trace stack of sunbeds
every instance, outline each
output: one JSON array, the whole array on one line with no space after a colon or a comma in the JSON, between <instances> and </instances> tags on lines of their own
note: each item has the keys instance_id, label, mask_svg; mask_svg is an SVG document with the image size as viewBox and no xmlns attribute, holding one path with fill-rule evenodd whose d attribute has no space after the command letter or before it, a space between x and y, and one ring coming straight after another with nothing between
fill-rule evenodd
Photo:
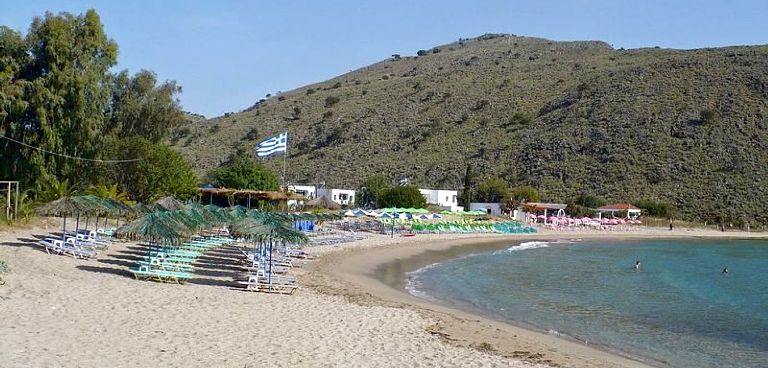
<instances>
[{"instance_id":1,"label":"stack of sunbeds","mask_svg":"<svg viewBox=\"0 0 768 368\"><path fill-rule=\"evenodd\" d=\"M213 236L211 237L199 237L176 246L171 246L149 245L146 256L134 267L130 269L131 273L138 279L143 280L152 280L161 282L182 283L186 281L192 277L193 265L204 252L215 248L223 246L232 242L231 238L219 236Z\"/></svg>"},{"instance_id":2,"label":"stack of sunbeds","mask_svg":"<svg viewBox=\"0 0 768 368\"><path fill-rule=\"evenodd\" d=\"M39 241L38 244L43 247L50 254L55 254L71 256L75 258L86 259L94 257L98 254L98 250L109 247L112 243L111 237L99 236L96 231L89 231L83 230L76 233L68 233L62 238L56 238L50 237Z\"/></svg>"},{"instance_id":3,"label":"stack of sunbeds","mask_svg":"<svg viewBox=\"0 0 768 368\"><path fill-rule=\"evenodd\" d=\"M287 274L294 268L299 265L296 259L311 259L315 257L301 250L286 247L280 251L276 251L271 254L264 251L242 251L243 257L243 263L242 267L245 273L237 283L249 291L257 291L288 294L292 294L298 287L296 278Z\"/></svg>"}]
</instances>

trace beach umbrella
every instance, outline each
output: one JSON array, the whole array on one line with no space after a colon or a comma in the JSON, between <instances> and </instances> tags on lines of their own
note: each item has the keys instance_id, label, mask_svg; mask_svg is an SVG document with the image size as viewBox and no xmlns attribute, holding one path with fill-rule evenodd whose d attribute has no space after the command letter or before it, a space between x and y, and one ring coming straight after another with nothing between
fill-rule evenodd
<instances>
[{"instance_id":1,"label":"beach umbrella","mask_svg":"<svg viewBox=\"0 0 768 368\"><path fill-rule=\"evenodd\" d=\"M356 217L356 216L355 212L351 211L352 210L348 210L343 213L343 216L348 217Z\"/></svg>"},{"instance_id":2,"label":"beach umbrella","mask_svg":"<svg viewBox=\"0 0 768 368\"><path fill-rule=\"evenodd\" d=\"M104 210L103 206L89 197L79 196L66 196L45 204L36 209L36 213L43 216L48 216L63 217L62 240L66 240L66 221L67 217L75 217L78 219L76 225L76 232L79 225L79 215L82 213L98 213Z\"/></svg>"},{"instance_id":3,"label":"beach umbrella","mask_svg":"<svg viewBox=\"0 0 768 368\"><path fill-rule=\"evenodd\" d=\"M185 208L183 203L179 201L173 197L168 196L158 200L153 204L155 209L162 209L170 211L181 210Z\"/></svg>"},{"instance_id":4,"label":"beach umbrella","mask_svg":"<svg viewBox=\"0 0 768 368\"><path fill-rule=\"evenodd\" d=\"M334 210L341 208L341 206L326 196L321 196L312 200L305 202L305 206L310 207L330 209Z\"/></svg>"},{"instance_id":5,"label":"beach umbrella","mask_svg":"<svg viewBox=\"0 0 768 368\"><path fill-rule=\"evenodd\" d=\"M441 219L444 217L437 213L434 214L432 214L432 219Z\"/></svg>"},{"instance_id":6,"label":"beach umbrella","mask_svg":"<svg viewBox=\"0 0 768 368\"><path fill-rule=\"evenodd\" d=\"M122 238L139 239L156 242L161 240L167 242L176 242L190 235L191 233L187 225L179 221L177 216L170 215L166 212L158 211L156 212L148 213L129 223L124 225L116 230L115 235Z\"/></svg>"},{"instance_id":7,"label":"beach umbrella","mask_svg":"<svg viewBox=\"0 0 768 368\"><path fill-rule=\"evenodd\" d=\"M236 236L256 239L263 242L266 241L269 248L269 261L267 273L268 283L271 284L272 268L272 256L274 243L277 242L300 244L306 243L308 239L303 233L292 228L285 218L274 214L266 213L252 213L247 217L239 220L230 225L230 232Z\"/></svg>"}]
</instances>

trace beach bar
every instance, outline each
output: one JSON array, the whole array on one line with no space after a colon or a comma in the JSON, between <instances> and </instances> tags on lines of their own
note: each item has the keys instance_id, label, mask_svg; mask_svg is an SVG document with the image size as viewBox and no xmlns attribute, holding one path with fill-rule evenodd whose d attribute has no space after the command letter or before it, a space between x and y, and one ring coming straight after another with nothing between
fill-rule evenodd
<instances>
[{"instance_id":1,"label":"beach bar","mask_svg":"<svg viewBox=\"0 0 768 368\"><path fill-rule=\"evenodd\" d=\"M555 213L557 217L565 216L565 209L567 208L567 204L553 203L527 202L529 203L523 203L521 206L526 212L531 214L544 213L537 218L541 218L545 224L548 217L548 213Z\"/></svg>"},{"instance_id":2,"label":"beach bar","mask_svg":"<svg viewBox=\"0 0 768 368\"><path fill-rule=\"evenodd\" d=\"M601 219L603 214L609 214L613 217L615 217L616 213L626 213L626 218L636 219L641 213L641 209L632 205L628 203L617 203L600 207L595 210Z\"/></svg>"}]
</instances>

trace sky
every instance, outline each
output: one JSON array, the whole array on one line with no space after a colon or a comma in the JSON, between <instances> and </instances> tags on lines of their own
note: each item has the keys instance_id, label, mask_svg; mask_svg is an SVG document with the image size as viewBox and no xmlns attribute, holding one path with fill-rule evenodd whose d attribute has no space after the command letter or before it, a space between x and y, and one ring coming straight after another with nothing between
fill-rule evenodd
<instances>
[{"instance_id":1,"label":"sky","mask_svg":"<svg viewBox=\"0 0 768 368\"><path fill-rule=\"evenodd\" d=\"M0 24L25 33L33 17L43 15L46 11L82 13L91 8L98 10L107 34L119 44L118 70L127 69L132 72L148 69L156 72L161 80L175 80L184 88L180 98L184 110L212 117L245 109L269 93L273 94L331 78L389 57L393 54L412 55L418 50L488 33L508 33L559 40L603 40L617 48L662 47L683 49L737 45L768 44L768 1L655 0L471 1L436 0L322 1L169 0L101 1L0 0Z\"/></svg>"}]
</instances>

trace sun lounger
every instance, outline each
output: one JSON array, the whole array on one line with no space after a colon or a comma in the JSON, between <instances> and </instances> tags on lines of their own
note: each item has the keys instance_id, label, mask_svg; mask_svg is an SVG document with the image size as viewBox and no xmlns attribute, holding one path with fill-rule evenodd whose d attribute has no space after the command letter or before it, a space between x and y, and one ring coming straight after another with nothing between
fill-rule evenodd
<instances>
[{"instance_id":1,"label":"sun lounger","mask_svg":"<svg viewBox=\"0 0 768 368\"><path fill-rule=\"evenodd\" d=\"M250 291L254 291L278 293L291 295L299 287L295 284L295 280L281 279L274 275L271 277L271 284L264 276L250 275L247 281L238 281L237 283L245 286L246 290Z\"/></svg>"},{"instance_id":2,"label":"sun lounger","mask_svg":"<svg viewBox=\"0 0 768 368\"><path fill-rule=\"evenodd\" d=\"M40 241L39 244L43 246L49 254L57 254L70 255L76 258L87 259L97 255L96 250L80 248L73 244L70 244L59 239L48 238Z\"/></svg>"},{"instance_id":3,"label":"sun lounger","mask_svg":"<svg viewBox=\"0 0 768 368\"><path fill-rule=\"evenodd\" d=\"M142 280L151 280L165 282L182 283L189 279L192 275L187 272L179 272L155 269L148 265L142 265L130 269L130 272L133 273L136 278Z\"/></svg>"}]
</instances>

